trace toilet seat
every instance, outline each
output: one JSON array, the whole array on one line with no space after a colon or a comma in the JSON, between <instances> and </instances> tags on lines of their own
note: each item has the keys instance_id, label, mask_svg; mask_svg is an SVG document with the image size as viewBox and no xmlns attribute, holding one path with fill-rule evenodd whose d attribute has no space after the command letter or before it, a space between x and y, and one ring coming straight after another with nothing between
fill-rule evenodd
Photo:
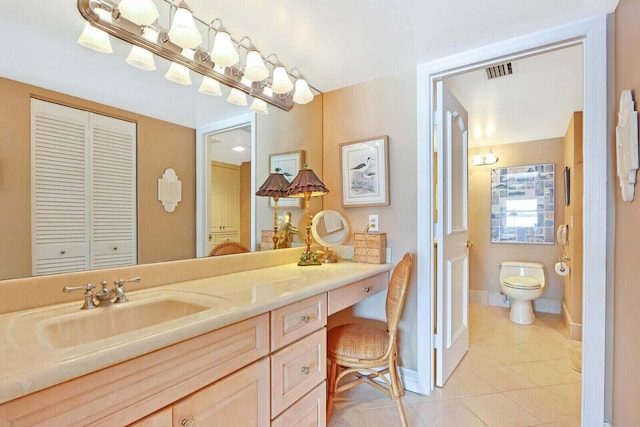
<instances>
[{"instance_id":1,"label":"toilet seat","mask_svg":"<svg viewBox=\"0 0 640 427\"><path fill-rule=\"evenodd\" d=\"M503 281L504 286L514 289L527 290L536 290L541 288L539 281L533 278L524 276L509 276L511 277L506 277Z\"/></svg>"}]
</instances>

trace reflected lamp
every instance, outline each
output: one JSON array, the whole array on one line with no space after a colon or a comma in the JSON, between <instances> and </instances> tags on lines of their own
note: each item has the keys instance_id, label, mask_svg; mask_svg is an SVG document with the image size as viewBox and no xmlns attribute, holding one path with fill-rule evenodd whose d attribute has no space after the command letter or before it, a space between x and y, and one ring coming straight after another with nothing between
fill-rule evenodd
<instances>
[{"instance_id":1,"label":"reflected lamp","mask_svg":"<svg viewBox=\"0 0 640 427\"><path fill-rule=\"evenodd\" d=\"M278 245L278 235L277 231L278 227L278 201L280 197L287 197L287 194L289 183L284 176L280 168L276 168L274 172L270 174L262 185L261 185L256 193L256 196L273 197L274 201L274 233L272 238L273 244L273 249L277 249Z\"/></svg>"}]
</instances>

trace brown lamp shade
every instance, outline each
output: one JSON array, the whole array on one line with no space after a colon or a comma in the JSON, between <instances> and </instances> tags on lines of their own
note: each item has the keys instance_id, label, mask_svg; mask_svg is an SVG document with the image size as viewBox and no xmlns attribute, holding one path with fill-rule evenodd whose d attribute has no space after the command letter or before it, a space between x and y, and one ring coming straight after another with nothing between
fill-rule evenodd
<instances>
[{"instance_id":1,"label":"brown lamp shade","mask_svg":"<svg viewBox=\"0 0 640 427\"><path fill-rule=\"evenodd\" d=\"M311 197L326 195L329 191L322 181L316 176L312 169L306 169L306 168L299 171L299 172L289 186L287 193L287 197L294 197L303 198L305 193L311 193Z\"/></svg>"},{"instance_id":2,"label":"brown lamp shade","mask_svg":"<svg viewBox=\"0 0 640 427\"><path fill-rule=\"evenodd\" d=\"M283 174L278 172L274 172L269 175L265 181L259 188L255 194L258 196L275 197L286 197L288 189L289 183L286 179Z\"/></svg>"}]
</instances>

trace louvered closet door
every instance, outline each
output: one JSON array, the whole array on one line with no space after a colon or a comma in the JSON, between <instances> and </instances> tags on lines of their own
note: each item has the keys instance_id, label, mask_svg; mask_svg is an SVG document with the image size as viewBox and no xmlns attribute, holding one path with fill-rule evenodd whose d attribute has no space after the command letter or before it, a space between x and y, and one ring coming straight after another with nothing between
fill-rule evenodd
<instances>
[{"instance_id":1,"label":"louvered closet door","mask_svg":"<svg viewBox=\"0 0 640 427\"><path fill-rule=\"evenodd\" d=\"M88 154L89 125L87 112L33 99L31 99L31 113L32 237L32 270L34 275L49 274L84 270L90 267L89 260L89 221L88 200L89 188L85 177L87 172Z\"/></svg>"},{"instance_id":2,"label":"louvered closet door","mask_svg":"<svg viewBox=\"0 0 640 427\"><path fill-rule=\"evenodd\" d=\"M137 260L136 229L136 124L95 114L90 115L90 128L92 143L92 164L90 171L92 186L91 190L92 268L103 268L136 264Z\"/></svg>"}]
</instances>

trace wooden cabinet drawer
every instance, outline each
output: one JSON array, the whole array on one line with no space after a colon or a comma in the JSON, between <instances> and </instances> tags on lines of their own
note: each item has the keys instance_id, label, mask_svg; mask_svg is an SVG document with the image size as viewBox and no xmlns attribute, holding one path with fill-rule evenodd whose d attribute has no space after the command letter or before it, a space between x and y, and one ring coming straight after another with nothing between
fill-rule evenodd
<instances>
[{"instance_id":1,"label":"wooden cabinet drawer","mask_svg":"<svg viewBox=\"0 0 640 427\"><path fill-rule=\"evenodd\" d=\"M148 416L129 425L129 427L172 427L172 407L167 407Z\"/></svg>"},{"instance_id":2,"label":"wooden cabinet drawer","mask_svg":"<svg viewBox=\"0 0 640 427\"><path fill-rule=\"evenodd\" d=\"M275 419L270 426L274 427L322 427L326 426L326 382L322 382L308 394L295 403Z\"/></svg>"},{"instance_id":3,"label":"wooden cabinet drawer","mask_svg":"<svg viewBox=\"0 0 640 427\"><path fill-rule=\"evenodd\" d=\"M327 299L326 292L272 311L271 314L271 350L274 351L305 336L318 329L326 326L327 320Z\"/></svg>"},{"instance_id":4,"label":"wooden cabinet drawer","mask_svg":"<svg viewBox=\"0 0 640 427\"><path fill-rule=\"evenodd\" d=\"M328 316L353 305L370 296L376 293L388 289L389 273L385 272L350 284L342 287L331 290L328 294Z\"/></svg>"},{"instance_id":5,"label":"wooden cabinet drawer","mask_svg":"<svg viewBox=\"0 0 640 427\"><path fill-rule=\"evenodd\" d=\"M314 333L282 349L271 356L271 415L275 417L326 379L326 328L322 328Z\"/></svg>"},{"instance_id":6,"label":"wooden cabinet drawer","mask_svg":"<svg viewBox=\"0 0 640 427\"><path fill-rule=\"evenodd\" d=\"M209 426L260 427L269 426L270 420L269 395L269 363L268 358L264 358L217 382L201 390L173 405L173 426Z\"/></svg>"}]
</instances>

